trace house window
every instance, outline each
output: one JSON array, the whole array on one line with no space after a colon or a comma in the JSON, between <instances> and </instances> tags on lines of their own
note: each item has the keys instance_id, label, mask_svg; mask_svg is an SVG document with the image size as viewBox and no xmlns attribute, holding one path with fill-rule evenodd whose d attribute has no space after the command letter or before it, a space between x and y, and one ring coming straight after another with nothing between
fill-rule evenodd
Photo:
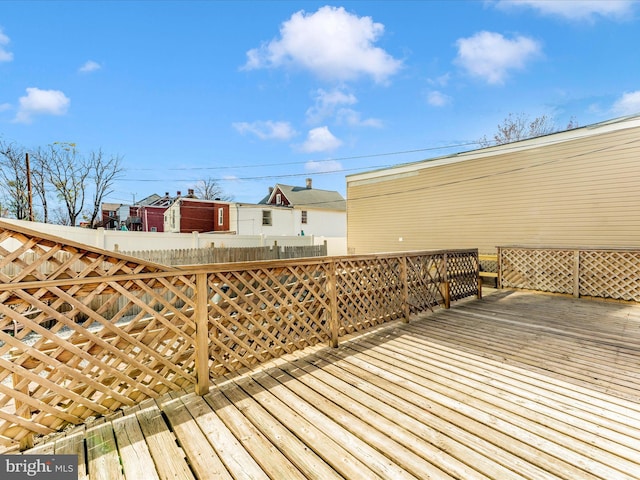
<instances>
[{"instance_id":1,"label":"house window","mask_svg":"<svg viewBox=\"0 0 640 480\"><path fill-rule=\"evenodd\" d=\"M218 208L218 224L219 226L223 226L224 224L224 208Z\"/></svg>"},{"instance_id":2,"label":"house window","mask_svg":"<svg viewBox=\"0 0 640 480\"><path fill-rule=\"evenodd\" d=\"M150 231L153 232L157 232L157 227L153 226L154 227L151 227Z\"/></svg>"},{"instance_id":3,"label":"house window","mask_svg":"<svg viewBox=\"0 0 640 480\"><path fill-rule=\"evenodd\" d=\"M282 196L279 192L277 195L276 193L276 204L278 205L282 204Z\"/></svg>"},{"instance_id":4,"label":"house window","mask_svg":"<svg viewBox=\"0 0 640 480\"><path fill-rule=\"evenodd\" d=\"M305 210L301 211L301 223L303 224L307 224L307 211L303 211Z\"/></svg>"},{"instance_id":5,"label":"house window","mask_svg":"<svg viewBox=\"0 0 640 480\"><path fill-rule=\"evenodd\" d=\"M263 210L262 213L262 225L272 225L272 221L271 212L270 210Z\"/></svg>"}]
</instances>

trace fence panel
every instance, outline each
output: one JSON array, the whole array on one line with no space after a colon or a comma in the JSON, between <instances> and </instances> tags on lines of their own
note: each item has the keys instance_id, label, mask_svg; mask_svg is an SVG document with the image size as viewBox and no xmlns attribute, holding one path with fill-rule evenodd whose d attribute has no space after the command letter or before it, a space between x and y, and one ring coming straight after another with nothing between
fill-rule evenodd
<instances>
[{"instance_id":1,"label":"fence panel","mask_svg":"<svg viewBox=\"0 0 640 480\"><path fill-rule=\"evenodd\" d=\"M499 247L499 253L501 276L501 286L534 290L556 293L631 301L640 302L640 249L564 248Z\"/></svg>"},{"instance_id":2,"label":"fence panel","mask_svg":"<svg viewBox=\"0 0 640 480\"><path fill-rule=\"evenodd\" d=\"M208 281L210 311L209 354L212 362L211 373L217 376L246 367L252 368L259 364L288 353L328 340L330 336L328 312L330 308L326 292L328 263L298 264L270 266L209 274Z\"/></svg>"},{"instance_id":3,"label":"fence panel","mask_svg":"<svg viewBox=\"0 0 640 480\"><path fill-rule=\"evenodd\" d=\"M227 263L297 258L327 256L327 244L323 245L287 246L242 247L218 247L194 249L154 250L125 252L126 255L165 265L198 265L218 263Z\"/></svg>"}]
</instances>

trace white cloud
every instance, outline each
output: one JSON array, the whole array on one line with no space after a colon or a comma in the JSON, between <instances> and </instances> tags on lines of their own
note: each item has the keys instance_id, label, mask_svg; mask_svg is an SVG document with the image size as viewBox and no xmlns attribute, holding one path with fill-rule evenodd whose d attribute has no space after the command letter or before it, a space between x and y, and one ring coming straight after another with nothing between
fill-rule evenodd
<instances>
[{"instance_id":1,"label":"white cloud","mask_svg":"<svg viewBox=\"0 0 640 480\"><path fill-rule=\"evenodd\" d=\"M328 160L326 161L310 161L305 164L305 171L313 173L323 173L343 171L343 168L340 162L333 160Z\"/></svg>"},{"instance_id":2,"label":"white cloud","mask_svg":"<svg viewBox=\"0 0 640 480\"><path fill-rule=\"evenodd\" d=\"M247 52L247 62L244 69L289 66L303 68L324 79L342 81L353 80L363 75L370 76L378 83L384 83L401 68L402 63L374 44L384 34L384 26L380 23L374 23L371 17L362 17L349 13L342 7L324 6L314 13L298 12L280 26L280 37Z\"/></svg>"},{"instance_id":3,"label":"white cloud","mask_svg":"<svg viewBox=\"0 0 640 480\"><path fill-rule=\"evenodd\" d=\"M331 151L342 145L342 142L332 134L327 126L311 129L308 133L306 141L301 145L300 150L307 153Z\"/></svg>"},{"instance_id":4,"label":"white cloud","mask_svg":"<svg viewBox=\"0 0 640 480\"><path fill-rule=\"evenodd\" d=\"M13 60L13 54L5 49L5 46L9 44L10 40L8 36L6 35L0 29L0 62L8 62Z\"/></svg>"},{"instance_id":5,"label":"white cloud","mask_svg":"<svg viewBox=\"0 0 640 480\"><path fill-rule=\"evenodd\" d=\"M98 63L94 61L90 60L89 60L78 69L78 72L83 73L88 73L96 71L102 68L102 66Z\"/></svg>"},{"instance_id":6,"label":"white cloud","mask_svg":"<svg viewBox=\"0 0 640 480\"><path fill-rule=\"evenodd\" d=\"M345 124L350 126L359 127L365 127L382 128L383 122L379 119L372 118L362 119L360 112L347 108L341 108L336 113L336 117L338 124Z\"/></svg>"},{"instance_id":7,"label":"white cloud","mask_svg":"<svg viewBox=\"0 0 640 480\"><path fill-rule=\"evenodd\" d=\"M309 108L306 113L308 123L313 124L317 124L330 117L335 117L338 123L353 126L377 127L382 127L382 122L377 119L362 119L360 113L350 108L345 108L344 105L354 105L358 101L354 94L344 92L338 88L331 91L326 91L322 89L318 89L315 98L315 105Z\"/></svg>"},{"instance_id":8,"label":"white cloud","mask_svg":"<svg viewBox=\"0 0 640 480\"><path fill-rule=\"evenodd\" d=\"M531 8L545 15L556 16L571 20L585 21L593 21L598 17L618 19L625 19L632 13L635 3L631 0L609 0L605 1L601 0L499 0L496 5L500 9L510 9L522 7Z\"/></svg>"},{"instance_id":9,"label":"white cloud","mask_svg":"<svg viewBox=\"0 0 640 480\"><path fill-rule=\"evenodd\" d=\"M318 89L315 96L315 105L309 108L306 112L307 122L314 124L323 121L325 118L333 116L338 108L343 105L353 105L357 103L357 99L354 94L344 92L338 89L335 89L331 91L326 91L322 89Z\"/></svg>"},{"instance_id":10,"label":"white cloud","mask_svg":"<svg viewBox=\"0 0 640 480\"><path fill-rule=\"evenodd\" d=\"M539 43L529 37L518 36L512 40L505 38L502 34L486 31L481 31L468 38L457 39L458 53L456 62L474 76L482 78L491 84L503 84L510 71L523 69L529 61L541 54L541 47Z\"/></svg>"},{"instance_id":11,"label":"white cloud","mask_svg":"<svg viewBox=\"0 0 640 480\"><path fill-rule=\"evenodd\" d=\"M452 100L451 97L439 91L430 91L427 95L427 101L429 105L436 107L442 107L450 104Z\"/></svg>"},{"instance_id":12,"label":"white cloud","mask_svg":"<svg viewBox=\"0 0 640 480\"><path fill-rule=\"evenodd\" d=\"M624 93L621 98L616 101L613 106L612 110L615 114L620 116L629 115L640 113L640 90L636 90L638 91Z\"/></svg>"},{"instance_id":13,"label":"white cloud","mask_svg":"<svg viewBox=\"0 0 640 480\"><path fill-rule=\"evenodd\" d=\"M262 140L268 140L272 139L277 140L289 140L294 137L297 133L293 128L289 122L278 122L268 120L270 121L258 121L250 123L246 122L239 122L231 124L237 131L242 134L250 133L256 136Z\"/></svg>"},{"instance_id":14,"label":"white cloud","mask_svg":"<svg viewBox=\"0 0 640 480\"><path fill-rule=\"evenodd\" d=\"M12 105L8 103L4 103L0 104L0 112L7 111L11 109L12 107Z\"/></svg>"},{"instance_id":15,"label":"white cloud","mask_svg":"<svg viewBox=\"0 0 640 480\"><path fill-rule=\"evenodd\" d=\"M68 110L70 104L70 100L62 91L56 90L43 90L38 88L32 87L26 89L27 95L19 98L19 107L14 122L23 123L30 123L33 117L39 115L64 115Z\"/></svg>"},{"instance_id":16,"label":"white cloud","mask_svg":"<svg viewBox=\"0 0 640 480\"><path fill-rule=\"evenodd\" d=\"M427 79L427 80L431 85L441 87L446 87L449 82L451 77L450 73L446 73L434 79Z\"/></svg>"}]
</instances>

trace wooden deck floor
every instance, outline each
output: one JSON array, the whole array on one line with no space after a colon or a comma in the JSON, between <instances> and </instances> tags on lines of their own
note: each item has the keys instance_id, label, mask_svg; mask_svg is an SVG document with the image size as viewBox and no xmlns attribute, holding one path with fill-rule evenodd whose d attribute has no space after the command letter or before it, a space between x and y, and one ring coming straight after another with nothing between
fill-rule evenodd
<instances>
[{"instance_id":1,"label":"wooden deck floor","mask_svg":"<svg viewBox=\"0 0 640 480\"><path fill-rule=\"evenodd\" d=\"M633 479L640 479L640 307L520 292L501 291L480 301L470 301L405 324L396 324L341 344L338 349L320 348L275 362L261 371L224 380L205 397L175 394L70 432L30 452L81 453L81 478L134 480L160 478L237 479L261 478L284 479L307 478L393 479L426 478Z\"/></svg>"}]
</instances>

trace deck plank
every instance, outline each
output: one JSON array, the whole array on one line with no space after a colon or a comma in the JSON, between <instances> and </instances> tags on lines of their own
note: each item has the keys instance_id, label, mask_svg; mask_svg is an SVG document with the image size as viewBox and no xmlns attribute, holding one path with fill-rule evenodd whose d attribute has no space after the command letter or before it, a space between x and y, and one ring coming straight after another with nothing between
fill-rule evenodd
<instances>
[{"instance_id":1,"label":"deck plank","mask_svg":"<svg viewBox=\"0 0 640 480\"><path fill-rule=\"evenodd\" d=\"M191 415L180 397L174 398L171 394L158 400L158 404L167 417L177 437L182 439L181 445L197 478L203 480L233 480L231 476L206 436L200 429L196 421Z\"/></svg>"},{"instance_id":2,"label":"deck plank","mask_svg":"<svg viewBox=\"0 0 640 480\"><path fill-rule=\"evenodd\" d=\"M240 442L202 397L190 396L183 399L186 408L214 447L221 460L235 479L244 475L244 478L254 480L268 480L268 477L249 453L245 450Z\"/></svg>"},{"instance_id":3,"label":"deck plank","mask_svg":"<svg viewBox=\"0 0 640 480\"><path fill-rule=\"evenodd\" d=\"M85 431L84 425L67 432L66 434L55 441L55 454L70 454L78 456L78 469L77 474L78 480L85 480L88 478L88 474L86 466L85 445L84 441Z\"/></svg>"},{"instance_id":4,"label":"deck plank","mask_svg":"<svg viewBox=\"0 0 640 480\"><path fill-rule=\"evenodd\" d=\"M145 401L136 415L154 461L159 478L163 480L170 479L192 480L195 478L186 462L184 452L177 445L175 436L170 430L165 422L161 412L154 401Z\"/></svg>"},{"instance_id":5,"label":"deck plank","mask_svg":"<svg viewBox=\"0 0 640 480\"><path fill-rule=\"evenodd\" d=\"M242 390L238 388L226 388L221 390L226 397L237 406L250 421L304 474L305 478L313 480L337 480L342 478L334 469L325 462L306 444L289 430L268 411Z\"/></svg>"},{"instance_id":6,"label":"deck plank","mask_svg":"<svg viewBox=\"0 0 640 480\"><path fill-rule=\"evenodd\" d=\"M122 470L113 428L110 422L98 422L86 429L86 442L88 470L88 475L91 480L125 480Z\"/></svg>"},{"instance_id":7,"label":"deck plank","mask_svg":"<svg viewBox=\"0 0 640 480\"><path fill-rule=\"evenodd\" d=\"M279 449L275 446L245 416L243 412L238 408L219 390L214 390L205 396L205 400L240 441L244 447L252 456L270 478L304 479L304 475L285 457Z\"/></svg>"},{"instance_id":8,"label":"deck plank","mask_svg":"<svg viewBox=\"0 0 640 480\"><path fill-rule=\"evenodd\" d=\"M125 477L128 480L133 480L143 478L147 478L150 480L155 480L159 479L154 462L146 442L144 435L134 412L128 412L129 414L111 421Z\"/></svg>"}]
</instances>

